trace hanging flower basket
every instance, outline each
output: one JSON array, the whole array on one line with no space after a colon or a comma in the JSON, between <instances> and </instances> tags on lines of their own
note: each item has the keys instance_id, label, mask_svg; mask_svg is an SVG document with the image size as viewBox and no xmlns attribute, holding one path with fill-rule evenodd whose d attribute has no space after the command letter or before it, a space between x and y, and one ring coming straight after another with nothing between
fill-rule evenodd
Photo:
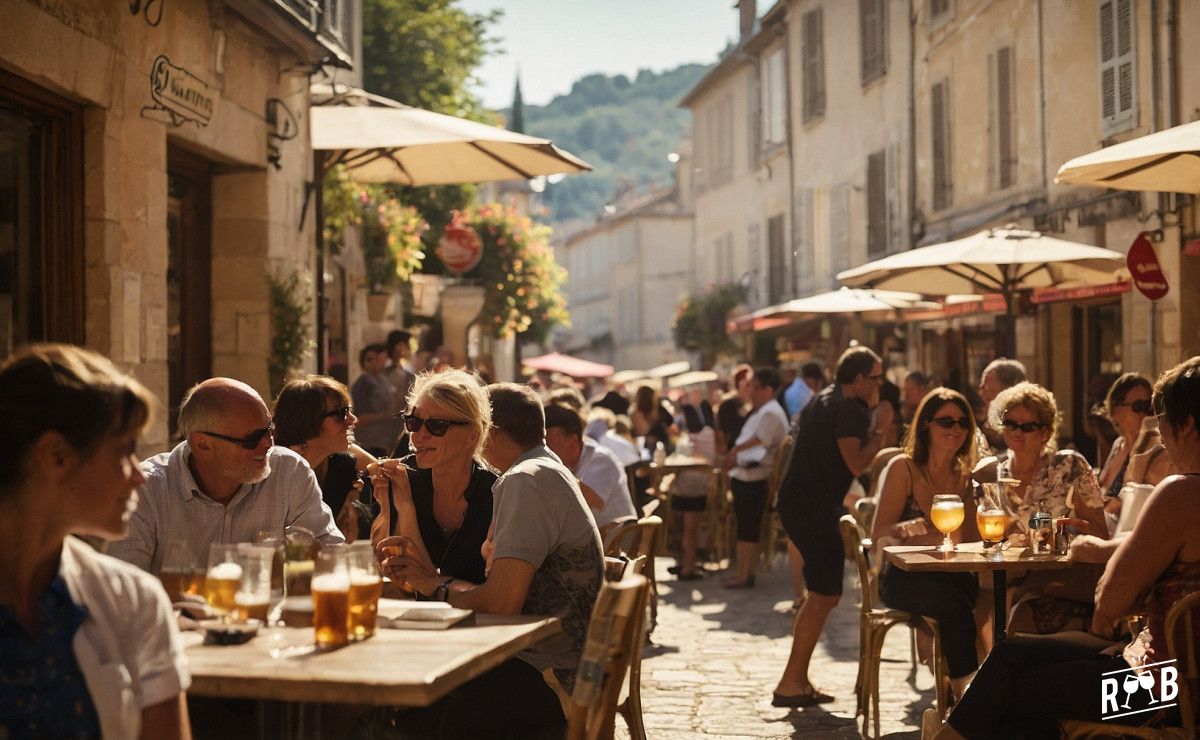
<instances>
[{"instance_id":1,"label":"hanging flower basket","mask_svg":"<svg viewBox=\"0 0 1200 740\"><path fill-rule=\"evenodd\" d=\"M366 296L367 302L367 311L368 319L373 322L380 322L385 320L390 310L394 294L389 292L371 292Z\"/></svg>"}]
</instances>

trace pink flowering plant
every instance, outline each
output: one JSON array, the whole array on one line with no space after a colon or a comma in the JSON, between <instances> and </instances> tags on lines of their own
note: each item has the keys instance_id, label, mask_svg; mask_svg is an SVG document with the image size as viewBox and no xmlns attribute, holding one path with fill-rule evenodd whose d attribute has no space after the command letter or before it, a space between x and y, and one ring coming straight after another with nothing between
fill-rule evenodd
<instances>
[{"instance_id":1,"label":"pink flowering plant","mask_svg":"<svg viewBox=\"0 0 1200 740\"><path fill-rule=\"evenodd\" d=\"M549 244L550 228L498 203L489 203L454 212L451 225L455 229L469 229L479 236L483 250L479 264L464 276L480 280L485 290L485 304L482 314L487 329L497 338L522 335L539 342L544 340L555 325L569 325L569 315L561 288L566 278L566 271L558 265Z\"/></svg>"},{"instance_id":2,"label":"pink flowering plant","mask_svg":"<svg viewBox=\"0 0 1200 740\"><path fill-rule=\"evenodd\" d=\"M362 249L367 280L372 291L381 291L396 287L421 268L425 255L421 237L430 227L415 207L404 205L383 186L361 184L354 180L344 167L337 166L326 175L323 192L325 242L335 254L340 250L345 229L354 226L363 226Z\"/></svg>"}]
</instances>

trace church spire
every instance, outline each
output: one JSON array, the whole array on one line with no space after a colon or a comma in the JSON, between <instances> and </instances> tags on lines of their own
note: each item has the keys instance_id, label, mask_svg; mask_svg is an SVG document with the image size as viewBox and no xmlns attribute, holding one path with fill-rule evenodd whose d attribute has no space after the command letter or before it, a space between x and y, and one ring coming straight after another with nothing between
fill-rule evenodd
<instances>
[{"instance_id":1,"label":"church spire","mask_svg":"<svg viewBox=\"0 0 1200 740\"><path fill-rule=\"evenodd\" d=\"M508 129L518 133L525 133L522 91L521 93L520 73L518 69L515 85L512 105L509 118Z\"/></svg>"}]
</instances>

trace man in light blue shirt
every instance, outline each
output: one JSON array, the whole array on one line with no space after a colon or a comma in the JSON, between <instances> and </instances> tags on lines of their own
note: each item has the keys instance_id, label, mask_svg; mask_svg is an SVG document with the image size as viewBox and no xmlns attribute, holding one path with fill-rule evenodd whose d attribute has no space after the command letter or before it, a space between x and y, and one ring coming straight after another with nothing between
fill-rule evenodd
<instances>
[{"instance_id":1,"label":"man in light blue shirt","mask_svg":"<svg viewBox=\"0 0 1200 740\"><path fill-rule=\"evenodd\" d=\"M821 366L813 361L805 364L795 379L784 392L784 400L789 419L795 419L797 415L812 398L824 385L824 378Z\"/></svg>"}]
</instances>

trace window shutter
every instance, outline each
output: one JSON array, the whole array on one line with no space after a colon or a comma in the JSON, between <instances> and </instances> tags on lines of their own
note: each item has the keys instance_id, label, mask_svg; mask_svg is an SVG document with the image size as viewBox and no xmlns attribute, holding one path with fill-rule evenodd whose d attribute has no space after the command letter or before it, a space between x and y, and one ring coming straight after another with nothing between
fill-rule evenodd
<instances>
[{"instance_id":1,"label":"window shutter","mask_svg":"<svg viewBox=\"0 0 1200 740\"><path fill-rule=\"evenodd\" d=\"M766 118L763 114L762 108L769 92L767 85L768 81L764 78L752 75L747 90L747 136L748 152L747 169L751 171L758 167L763 149L762 143L765 138L765 132Z\"/></svg>"},{"instance_id":2,"label":"window shutter","mask_svg":"<svg viewBox=\"0 0 1200 740\"><path fill-rule=\"evenodd\" d=\"M784 215L775 215L768 220L768 304L775 304L784 300L786 293L786 280L787 274L785 258L784 227Z\"/></svg>"},{"instance_id":3,"label":"window shutter","mask_svg":"<svg viewBox=\"0 0 1200 740\"><path fill-rule=\"evenodd\" d=\"M829 275L823 276L828 285L836 285L835 277L836 273L847 269L851 266L850 251L850 231L849 227L850 209L850 186L845 184L835 185L831 190L829 211L830 225L830 238L832 271Z\"/></svg>"},{"instance_id":4,"label":"window shutter","mask_svg":"<svg viewBox=\"0 0 1200 740\"><path fill-rule=\"evenodd\" d=\"M888 236L886 181L886 149L869 154L867 161L866 191L867 201L867 253L869 260L887 253Z\"/></svg>"},{"instance_id":5,"label":"window shutter","mask_svg":"<svg viewBox=\"0 0 1200 740\"><path fill-rule=\"evenodd\" d=\"M1014 139L1014 114L1013 107L1014 71L1012 61L1012 46L1000 48L993 56L991 86L995 94L991 104L993 112L992 153L995 188L1003 190L1011 187L1015 182L1016 149Z\"/></svg>"},{"instance_id":6,"label":"window shutter","mask_svg":"<svg viewBox=\"0 0 1200 740\"><path fill-rule=\"evenodd\" d=\"M822 9L818 8L804 14L803 19L804 48L803 53L803 119L807 121L823 115L825 107L825 84L823 62L823 24Z\"/></svg>"},{"instance_id":7,"label":"window shutter","mask_svg":"<svg viewBox=\"0 0 1200 740\"><path fill-rule=\"evenodd\" d=\"M901 150L899 144L892 144L888 149L887 162L887 182L886 186L888 219L888 236L887 251L891 252L896 250L906 243L903 231L905 227L905 220L902 215L901 208L902 198L900 182L900 162Z\"/></svg>"},{"instance_id":8,"label":"window shutter","mask_svg":"<svg viewBox=\"0 0 1200 740\"><path fill-rule=\"evenodd\" d=\"M952 184L951 179L949 109L949 80L944 80L931 87L931 109L932 161L933 209L937 211L949 207L952 201Z\"/></svg>"},{"instance_id":9,"label":"window shutter","mask_svg":"<svg viewBox=\"0 0 1200 740\"><path fill-rule=\"evenodd\" d=\"M864 85L886 73L885 0L859 0L860 20L860 39L861 81Z\"/></svg>"},{"instance_id":10,"label":"window shutter","mask_svg":"<svg viewBox=\"0 0 1200 740\"><path fill-rule=\"evenodd\" d=\"M793 284L796 295L805 295L811 293L811 286L814 245L813 241L812 206L813 197L811 188L803 187L798 189L796 203L796 212L794 216L792 237L793 247L792 264L794 273Z\"/></svg>"},{"instance_id":11,"label":"window shutter","mask_svg":"<svg viewBox=\"0 0 1200 740\"><path fill-rule=\"evenodd\" d=\"M1133 127L1136 123L1136 64L1134 8L1132 0L1100 0L1098 4L1100 92L1101 122L1102 133L1107 136Z\"/></svg>"}]
</instances>

